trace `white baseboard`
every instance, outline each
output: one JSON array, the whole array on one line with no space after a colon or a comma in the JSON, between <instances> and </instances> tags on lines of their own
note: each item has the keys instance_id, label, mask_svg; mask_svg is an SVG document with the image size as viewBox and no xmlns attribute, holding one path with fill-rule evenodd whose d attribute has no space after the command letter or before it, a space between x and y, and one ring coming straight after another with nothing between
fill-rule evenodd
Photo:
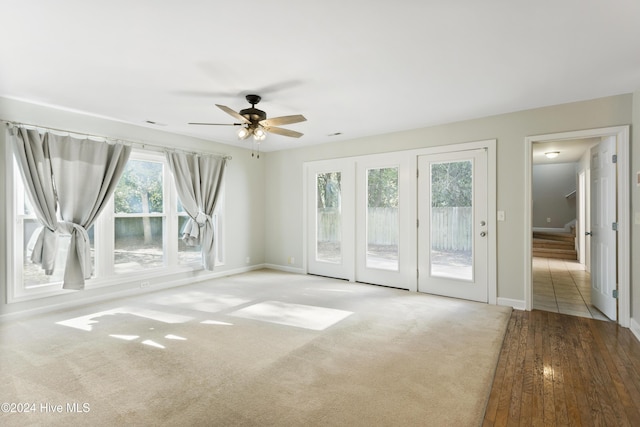
<instances>
[{"instance_id":1,"label":"white baseboard","mask_svg":"<svg viewBox=\"0 0 640 427\"><path fill-rule=\"evenodd\" d=\"M637 323L639 322L632 318L630 320L630 329L635 336L638 341L640 341L640 323Z\"/></svg>"},{"instance_id":2,"label":"white baseboard","mask_svg":"<svg viewBox=\"0 0 640 427\"><path fill-rule=\"evenodd\" d=\"M305 273L304 269L295 267L283 266L285 265L270 264L266 263L268 264L264 264L264 268L265 268L286 272L300 274L305 274Z\"/></svg>"},{"instance_id":3,"label":"white baseboard","mask_svg":"<svg viewBox=\"0 0 640 427\"><path fill-rule=\"evenodd\" d=\"M524 311L526 307L525 302L524 300L520 300L505 298L498 297L497 300L497 304L501 306L509 306L515 309Z\"/></svg>"}]
</instances>

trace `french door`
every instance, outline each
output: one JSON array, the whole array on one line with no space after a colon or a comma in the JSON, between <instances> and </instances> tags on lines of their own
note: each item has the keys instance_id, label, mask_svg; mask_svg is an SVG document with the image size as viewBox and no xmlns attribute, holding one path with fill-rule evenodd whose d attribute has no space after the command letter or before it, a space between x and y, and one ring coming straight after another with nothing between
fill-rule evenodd
<instances>
[{"instance_id":1,"label":"french door","mask_svg":"<svg viewBox=\"0 0 640 427\"><path fill-rule=\"evenodd\" d=\"M310 274L314 274L354 281L354 216L355 172L351 161L343 159L326 162L315 162L306 166L307 220L307 269Z\"/></svg>"},{"instance_id":2,"label":"french door","mask_svg":"<svg viewBox=\"0 0 640 427\"><path fill-rule=\"evenodd\" d=\"M356 266L355 281L406 289L415 289L415 250L411 250L412 235L415 231L415 216L412 200L415 196L411 184L415 182L415 162L411 163L411 157L401 153L389 153L382 156L371 156L359 159L356 163Z\"/></svg>"},{"instance_id":3,"label":"french door","mask_svg":"<svg viewBox=\"0 0 640 427\"><path fill-rule=\"evenodd\" d=\"M389 155L315 162L306 166L307 218L307 269L309 273L361 282L406 289L415 288L415 274L411 276L411 271L415 272L415 251L410 249L411 212L409 200L409 186L412 167L410 157L388 154Z\"/></svg>"},{"instance_id":4,"label":"french door","mask_svg":"<svg viewBox=\"0 0 640 427\"><path fill-rule=\"evenodd\" d=\"M491 186L495 189L495 174L489 174L487 149L495 163L495 140L457 145L457 151L444 147L305 163L306 267L307 273L460 298L495 303L495 292L489 290L488 283L495 281L495 236L487 233L495 233L495 213L488 212L489 200L495 201L495 190L488 196L488 180L491 175Z\"/></svg>"},{"instance_id":5,"label":"french door","mask_svg":"<svg viewBox=\"0 0 640 427\"><path fill-rule=\"evenodd\" d=\"M419 176L418 181L418 267L419 273L418 290L422 292L484 302L488 302L488 238L489 228L487 194L487 154L485 149L472 150L419 156L418 161Z\"/></svg>"}]
</instances>

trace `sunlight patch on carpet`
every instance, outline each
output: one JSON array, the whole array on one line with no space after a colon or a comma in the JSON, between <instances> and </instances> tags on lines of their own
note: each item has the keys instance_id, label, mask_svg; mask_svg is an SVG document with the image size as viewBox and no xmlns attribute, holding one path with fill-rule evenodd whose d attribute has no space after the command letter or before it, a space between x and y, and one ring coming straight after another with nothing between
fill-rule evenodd
<instances>
[{"instance_id":1,"label":"sunlight patch on carpet","mask_svg":"<svg viewBox=\"0 0 640 427\"><path fill-rule=\"evenodd\" d=\"M66 320L57 322L57 324L74 328L86 331L93 331L93 325L99 323L98 318L105 316L123 314L127 314L171 324L178 323L184 323L193 319L192 317L152 310L133 307L121 307L114 309L95 313Z\"/></svg>"},{"instance_id":2,"label":"sunlight patch on carpet","mask_svg":"<svg viewBox=\"0 0 640 427\"><path fill-rule=\"evenodd\" d=\"M115 334L111 334L108 336L115 338L127 341L132 341L139 338L139 336L137 335L127 335Z\"/></svg>"},{"instance_id":3,"label":"sunlight patch on carpet","mask_svg":"<svg viewBox=\"0 0 640 427\"><path fill-rule=\"evenodd\" d=\"M213 320L205 320L199 323L204 324L215 325L228 326L233 326L233 324L231 323Z\"/></svg>"},{"instance_id":4,"label":"sunlight patch on carpet","mask_svg":"<svg viewBox=\"0 0 640 427\"><path fill-rule=\"evenodd\" d=\"M176 293L164 296L158 297L150 301L152 303L170 306L176 306L188 309L211 313L217 312L248 303L252 300L233 295L217 294L212 294L208 292L196 291L183 291L185 292Z\"/></svg>"},{"instance_id":5,"label":"sunlight patch on carpet","mask_svg":"<svg viewBox=\"0 0 640 427\"><path fill-rule=\"evenodd\" d=\"M353 314L353 312L314 306L287 303L276 301L266 301L236 311L230 314L237 317L291 326L319 331L324 330Z\"/></svg>"},{"instance_id":6,"label":"sunlight patch on carpet","mask_svg":"<svg viewBox=\"0 0 640 427\"><path fill-rule=\"evenodd\" d=\"M169 334L165 336L165 339L174 340L184 341L188 339L180 336Z\"/></svg>"},{"instance_id":7,"label":"sunlight patch on carpet","mask_svg":"<svg viewBox=\"0 0 640 427\"><path fill-rule=\"evenodd\" d=\"M152 340L144 340L146 341L142 341L142 344L157 348L163 349L167 348L166 347Z\"/></svg>"}]
</instances>

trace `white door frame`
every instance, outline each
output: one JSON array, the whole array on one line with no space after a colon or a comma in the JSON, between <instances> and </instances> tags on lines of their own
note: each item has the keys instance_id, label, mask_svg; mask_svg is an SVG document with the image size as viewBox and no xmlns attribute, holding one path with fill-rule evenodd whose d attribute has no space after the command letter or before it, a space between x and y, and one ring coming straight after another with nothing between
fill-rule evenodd
<instances>
[{"instance_id":1,"label":"white door frame","mask_svg":"<svg viewBox=\"0 0 640 427\"><path fill-rule=\"evenodd\" d=\"M497 199L497 139L490 139L477 141L435 146L431 147L398 151L391 152L406 155L416 172L418 168L418 156L458 151L471 150L483 148L487 150L487 171L488 177L487 200L488 218L487 216L488 262L487 280L488 284L488 304L497 305L497 221L496 217ZM303 204L302 208L303 224L303 265L302 270L306 275L308 271L308 240L310 240L308 222L310 213L308 207L308 184L307 180L309 168L319 162L334 162L349 159L361 159L372 158L376 156L385 156L391 153L382 153L377 154L311 161L303 163ZM410 180L408 186L410 193L408 199L411 216L410 223L415 224L417 220L417 176ZM411 257L414 261L417 271L417 228L415 232L410 233L410 238L407 256ZM411 279L408 290L416 293L418 280L417 274ZM355 281L355 274L347 280Z\"/></svg>"},{"instance_id":2,"label":"white door frame","mask_svg":"<svg viewBox=\"0 0 640 427\"><path fill-rule=\"evenodd\" d=\"M533 295L532 282L532 143L540 142L599 137L616 136L618 143L617 151L618 159L618 198L618 243L617 247L618 259L618 323L624 327L630 327L630 239L631 235L630 222L630 187L629 126L611 127L525 137L525 204L524 217L525 221L524 234L525 250L524 257L524 278L525 310L532 310Z\"/></svg>"}]
</instances>

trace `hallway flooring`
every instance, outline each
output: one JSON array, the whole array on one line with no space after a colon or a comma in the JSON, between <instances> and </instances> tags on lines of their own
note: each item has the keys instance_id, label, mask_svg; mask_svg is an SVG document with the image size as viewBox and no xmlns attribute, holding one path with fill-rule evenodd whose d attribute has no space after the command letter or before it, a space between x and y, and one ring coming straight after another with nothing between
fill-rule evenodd
<instances>
[{"instance_id":1,"label":"hallway flooring","mask_svg":"<svg viewBox=\"0 0 640 427\"><path fill-rule=\"evenodd\" d=\"M540 310L577 316L602 320L610 320L591 304L590 275L584 268L584 266L576 261L548 258L534 257L532 266L533 286L533 308Z\"/></svg>"}]
</instances>

